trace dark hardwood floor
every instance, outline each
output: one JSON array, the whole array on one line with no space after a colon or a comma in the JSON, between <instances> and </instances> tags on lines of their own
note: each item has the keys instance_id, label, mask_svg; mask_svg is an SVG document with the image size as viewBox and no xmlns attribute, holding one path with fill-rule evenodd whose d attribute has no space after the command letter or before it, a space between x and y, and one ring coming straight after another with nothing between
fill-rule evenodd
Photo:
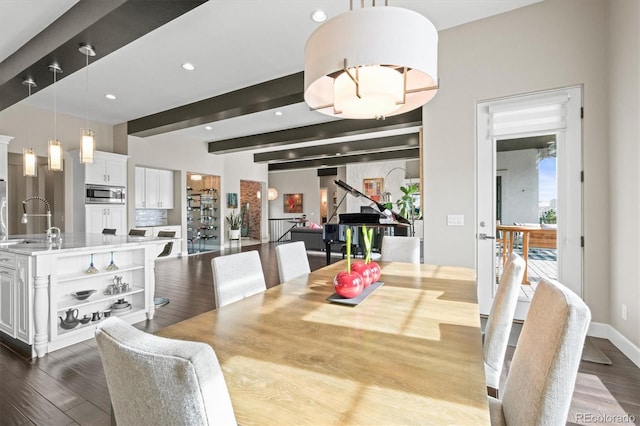
<instances>
[{"instance_id":1,"label":"dark hardwood floor","mask_svg":"<svg viewBox=\"0 0 640 426\"><path fill-rule=\"evenodd\" d=\"M110 425L110 406L107 386L95 342L91 340L53 352L40 359L32 359L16 350L0 344L0 425ZM612 423L612 416L635 416L628 424L640 423L640 370L607 340L591 339L613 361L613 365L607 366L585 362L581 363L568 424ZM169 297L170 303L156 311L154 319L136 324L142 330L153 332L184 319L212 309L214 305L210 260L222 253L204 253L182 258L161 260L156 263L156 295ZM279 283L274 243L255 246L242 247L242 251L259 250L268 288ZM317 269L325 265L324 255L309 255L311 270ZM509 347L507 366L514 350ZM225 253L239 251L235 249Z\"/></svg>"}]
</instances>

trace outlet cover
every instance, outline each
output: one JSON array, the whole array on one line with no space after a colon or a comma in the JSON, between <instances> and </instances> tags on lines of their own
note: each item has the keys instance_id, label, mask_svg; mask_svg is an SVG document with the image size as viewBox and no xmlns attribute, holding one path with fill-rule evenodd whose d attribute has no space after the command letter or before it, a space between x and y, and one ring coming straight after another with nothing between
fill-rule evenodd
<instances>
[{"instance_id":1,"label":"outlet cover","mask_svg":"<svg viewBox=\"0 0 640 426\"><path fill-rule=\"evenodd\" d=\"M623 320L627 320L628 314L627 310L627 306L626 304L622 304L621 307L621 316Z\"/></svg>"},{"instance_id":2,"label":"outlet cover","mask_svg":"<svg viewBox=\"0 0 640 426\"><path fill-rule=\"evenodd\" d=\"M464 215L448 215L447 218L447 225L450 226L464 226Z\"/></svg>"}]
</instances>

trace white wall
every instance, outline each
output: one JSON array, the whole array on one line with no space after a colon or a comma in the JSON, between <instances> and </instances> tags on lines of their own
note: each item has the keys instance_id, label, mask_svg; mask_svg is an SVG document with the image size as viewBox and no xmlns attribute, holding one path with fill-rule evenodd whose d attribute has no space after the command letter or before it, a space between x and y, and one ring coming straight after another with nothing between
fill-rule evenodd
<instances>
[{"instance_id":1,"label":"white wall","mask_svg":"<svg viewBox=\"0 0 640 426\"><path fill-rule=\"evenodd\" d=\"M278 198L269 202L269 218L275 218L300 217L302 213L284 213L284 194L300 193L303 194L303 213L307 215L308 220L315 223L320 224L321 220L320 215L320 204L319 181L316 169L307 169L305 170L300 170L276 172L269 173L269 187L277 188L278 194Z\"/></svg>"},{"instance_id":2,"label":"white wall","mask_svg":"<svg viewBox=\"0 0 640 426\"><path fill-rule=\"evenodd\" d=\"M222 196L226 200L226 193L237 193L240 197L240 180L254 181L264 183L263 188L267 188L268 176L268 165L253 163L253 152L241 152L219 155L224 166L221 181ZM266 193L265 196L261 197L262 203L261 211L265 213L262 214L261 227L261 238L263 242L268 242L268 210ZM221 204L221 217L226 216L226 201ZM228 233L228 229L225 221L225 230L222 241L223 245ZM217 155L207 154L209 156L215 156Z\"/></svg>"},{"instance_id":3,"label":"white wall","mask_svg":"<svg viewBox=\"0 0 640 426\"><path fill-rule=\"evenodd\" d=\"M383 178L384 191L390 192L391 196L390 200L394 205L394 210L397 210L394 203L403 195L399 188L405 184L405 172L401 170L391 170L397 167L406 169L406 160L390 160L386 161L363 163L355 163L346 165L346 183L359 191L364 193L363 180L369 178ZM356 212L360 212L360 206L367 206L371 203L365 199L359 199L348 196L345 202L347 206L346 211L351 213ZM344 191L339 188L338 192L339 198L343 195ZM413 181L417 183L419 179Z\"/></svg>"},{"instance_id":4,"label":"white wall","mask_svg":"<svg viewBox=\"0 0 640 426\"><path fill-rule=\"evenodd\" d=\"M527 223L538 223L539 178L536 160L537 156L537 151L533 149L515 151L497 152L496 167L502 177L502 224Z\"/></svg>"},{"instance_id":5,"label":"white wall","mask_svg":"<svg viewBox=\"0 0 640 426\"><path fill-rule=\"evenodd\" d=\"M22 153L23 148L35 148L39 157L47 157L48 140L54 138L54 119L53 112L23 105L18 103L0 112L0 134L13 136L14 138L9 145L9 152ZM57 129L56 136L62 143L64 152L79 149L81 130L87 126L85 119L59 113L57 113ZM90 121L89 126L95 133L96 149L100 151L113 152L113 126Z\"/></svg>"},{"instance_id":6,"label":"white wall","mask_svg":"<svg viewBox=\"0 0 640 426\"><path fill-rule=\"evenodd\" d=\"M530 6L440 32L439 53L440 90L434 99L423 108L424 147L423 156L425 211L425 262L474 267L476 242L475 195L475 105L479 101L580 84L584 85L585 119L583 123L583 144L585 180L584 195L584 231L586 242L584 253L584 297L592 311L594 321L608 323L610 311L609 300L610 252L609 225L609 172L607 134L607 83L610 79L606 65L607 37L603 18L606 14L607 4L605 0L546 0ZM465 214L465 226L447 227L446 214Z\"/></svg>"},{"instance_id":7,"label":"white wall","mask_svg":"<svg viewBox=\"0 0 640 426\"><path fill-rule=\"evenodd\" d=\"M640 346L640 133L640 3L636 0L610 0L609 29L609 54L610 72L607 77L610 108L609 115L610 119L609 132L610 159L609 168L611 172L610 188L610 227L602 226L611 232L611 250L610 254L611 270L610 286L602 285L610 288L610 324L638 347ZM625 321L621 315L622 304L627 305L628 317Z\"/></svg>"}]
</instances>

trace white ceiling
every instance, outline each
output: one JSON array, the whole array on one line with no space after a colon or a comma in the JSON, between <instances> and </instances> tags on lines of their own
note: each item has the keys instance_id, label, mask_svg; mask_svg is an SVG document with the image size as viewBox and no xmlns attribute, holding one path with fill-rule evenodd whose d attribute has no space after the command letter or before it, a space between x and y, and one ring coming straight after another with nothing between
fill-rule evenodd
<instances>
[{"instance_id":1,"label":"white ceiling","mask_svg":"<svg viewBox=\"0 0 640 426\"><path fill-rule=\"evenodd\" d=\"M349 0L210 0L204 4L107 56L101 58L99 50L88 69L89 95L87 108L87 70L83 69L34 94L22 103L52 111L54 86L57 92L57 111L83 117L88 113L89 119L110 124L117 124L303 70L304 46L309 35L318 25L309 18L315 9L323 9L331 18L349 9ZM0 0L0 59L4 59L78 0ZM283 116L275 116L272 110L212 123L209 131L200 126L175 132L186 138L202 141L218 140L328 121L327 117L300 104L282 108ZM542 0L389 0L390 5L412 9L426 16L441 30L535 3ZM189 72L180 67L183 62L192 62L197 70ZM119 97L114 102L103 97L108 92Z\"/></svg>"}]
</instances>

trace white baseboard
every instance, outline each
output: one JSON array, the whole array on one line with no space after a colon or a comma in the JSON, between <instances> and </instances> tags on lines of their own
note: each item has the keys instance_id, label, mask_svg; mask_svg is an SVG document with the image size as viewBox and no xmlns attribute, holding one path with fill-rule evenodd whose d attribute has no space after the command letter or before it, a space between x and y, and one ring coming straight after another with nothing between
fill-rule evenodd
<instances>
[{"instance_id":1,"label":"white baseboard","mask_svg":"<svg viewBox=\"0 0 640 426\"><path fill-rule=\"evenodd\" d=\"M633 343L613 327L608 324L593 322L590 325L588 332L588 336L607 339L632 361L636 366L640 367L640 348Z\"/></svg>"}]
</instances>

